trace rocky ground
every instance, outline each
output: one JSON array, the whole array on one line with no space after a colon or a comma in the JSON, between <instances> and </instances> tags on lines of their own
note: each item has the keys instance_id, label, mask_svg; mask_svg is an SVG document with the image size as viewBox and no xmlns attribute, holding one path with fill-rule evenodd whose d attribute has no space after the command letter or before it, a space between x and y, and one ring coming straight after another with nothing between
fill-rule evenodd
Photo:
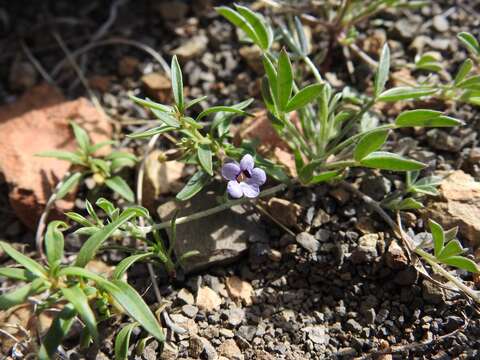
<instances>
[{"instance_id":1,"label":"rocky ground","mask_svg":"<svg viewBox=\"0 0 480 360\"><path fill-rule=\"evenodd\" d=\"M202 247L205 255L171 279L158 268L163 304L174 323L186 331L180 334L168 330L168 340L162 352L157 341L149 341L138 359L316 359L333 358L422 359L480 358L480 319L476 308L460 294L442 290L418 276L391 230L359 198L340 186L321 185L314 188L296 188L260 204L276 221L261 215L257 208L239 207L213 218L196 221L178 228L180 250ZM168 60L175 53L181 60L189 97L208 95L208 104L231 103L259 94L257 53L251 48L238 42L234 29L214 13L210 0L149 2L117 1L107 4L96 0L77 7L68 2L46 2L26 5L17 1L0 8L0 79L0 154L18 154L14 159L0 155L3 178L0 182L0 238L33 251L35 222L50 193L44 182L54 183L66 169L20 154L32 154L40 150L34 144L66 141L65 148L71 146L71 139L48 127L49 123L66 130L69 115L101 122L101 129L90 129L96 137L111 136L139 154L145 142L126 140L124 135L142 128L150 115L127 98L129 90L167 103L170 98L170 85L161 64L145 51L145 45ZM430 164L427 172L456 171L441 187L442 193L425 212L449 225L462 224L461 241L473 251L480 237L480 190L477 182L480 178L478 135L478 109L466 105L428 104L464 120L468 125L454 130L406 131L395 135L387 146ZM395 69L399 70L417 54L433 50L453 72L466 55L455 39L456 32L469 31L478 37L479 7L475 1L440 1L416 11L385 12L363 27L358 44L375 59L382 42L388 37ZM190 170L177 163L169 163L161 177L157 168L147 172L150 210L165 218L171 210L166 202L179 187ZM338 88L349 86L363 91L371 85L371 71L360 60L353 58L354 72L349 75L340 49L334 51L325 76ZM384 176L361 170L350 175L363 192L378 200L399 186L403 177L392 173ZM107 116L99 116L94 107L76 98L89 95L76 73L68 66L55 33L72 53L96 41L108 41L78 57L80 68ZM104 341L101 347L80 355L74 338L66 349L65 358L113 358L113 338L121 320L103 323ZM130 271L129 279L153 306L156 302L146 270L141 264ZM425 236L424 213L405 213L404 226L413 237ZM105 272L121 258L114 251L93 264ZM412 104L376 109L382 122ZM325 40L319 32L313 31L314 52L319 58ZM83 239L68 236L68 256L73 256ZM77 199L96 198L101 194L90 192L87 185L79 194ZM86 202L79 200L61 205L83 211ZM468 274L456 272L472 286L478 286ZM42 76L32 62L32 56L47 72ZM12 344L4 341L1 349L7 357ZM405 77L426 75L402 70ZM12 285L0 279L2 292ZM143 335L134 332L133 343L138 343ZM51 86L34 87L52 78ZM166 139L159 151L172 146ZM217 254L206 253L214 243ZM28 139L28 128L37 129ZM134 172L124 174L133 182ZM133 39L135 43L125 44L124 39ZM279 220L289 231L277 225ZM43 110L27 112L35 107Z\"/></svg>"}]
</instances>

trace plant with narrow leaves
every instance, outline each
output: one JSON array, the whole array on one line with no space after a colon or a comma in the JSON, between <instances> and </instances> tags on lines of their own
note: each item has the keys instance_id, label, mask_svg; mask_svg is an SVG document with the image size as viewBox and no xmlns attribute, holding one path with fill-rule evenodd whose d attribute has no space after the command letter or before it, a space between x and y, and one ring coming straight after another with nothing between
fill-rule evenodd
<instances>
[{"instance_id":1,"label":"plant with narrow leaves","mask_svg":"<svg viewBox=\"0 0 480 360\"><path fill-rule=\"evenodd\" d=\"M433 220L429 220L428 222L431 234L431 241L425 241L417 245L414 251L426 261L431 264L433 263L451 266L463 270L474 273L480 272L480 269L474 261L462 255L466 251L461 244L456 238L458 230L458 226L448 230L444 230L442 226ZM433 253L430 253L428 250L433 248Z\"/></svg>"},{"instance_id":2,"label":"plant with narrow leaves","mask_svg":"<svg viewBox=\"0 0 480 360\"><path fill-rule=\"evenodd\" d=\"M119 227L138 216L144 217L148 215L145 209L138 207L132 207L119 214L117 219L91 236L82 247L74 264L64 264L64 232L68 226L62 221L53 221L48 226L45 239L46 266L16 250L6 242L0 242L0 249L22 267L0 267L0 276L27 283L11 292L0 295L0 310L5 310L30 301L35 298L35 312L33 316L37 317L44 311L55 309L59 310L49 329L41 339L40 347L35 350L40 359L53 359L59 346L68 334L78 317L83 325L82 337L84 346L88 346L91 342L100 343L101 340L97 326L97 322L112 316L114 311L127 314L140 326L159 341L164 342L164 335L161 327L154 315L139 294L128 283L121 279L122 270L117 269L112 279L108 279L85 268L101 244Z\"/></svg>"},{"instance_id":3,"label":"plant with narrow leaves","mask_svg":"<svg viewBox=\"0 0 480 360\"><path fill-rule=\"evenodd\" d=\"M422 169L425 165L415 160L382 150L391 130L406 127L447 127L459 125L463 122L436 111L425 109L412 110L401 113L393 123L379 126L371 121L370 111L376 103L418 99L432 94L436 90L428 88L397 87L385 90L385 86L389 78L390 52L387 44L383 48L374 82L373 94L369 96L357 96L346 91L335 93L303 50L305 47L304 40L306 36L298 19L296 20L295 35L286 36L293 55L283 49L277 54L271 46L260 46L258 39L264 33L271 33L270 25L259 16L254 19L242 12L238 6L235 10L221 6L217 11L227 19L246 33L263 51L262 57L265 73L262 84L262 95L273 126L282 138L288 143L295 158L296 171L301 182L308 185L339 178L348 167L361 167L397 171L416 171ZM296 79L301 65L291 59L297 59L305 63L315 77L316 82L303 86L297 85L305 83L302 78Z\"/></svg>"},{"instance_id":4,"label":"plant with narrow leaves","mask_svg":"<svg viewBox=\"0 0 480 360\"><path fill-rule=\"evenodd\" d=\"M117 175L119 171L126 167L131 167L135 165L137 161L136 157L128 152L118 151L112 151L108 154L104 156L97 156L96 153L103 148L111 145L115 143L114 141L105 141L95 144L92 143L90 138L86 131L74 122L71 122L71 124L78 147L74 152L60 150L44 151L37 154L37 156L54 158L66 161L72 164L72 170L68 177L61 183L56 192L56 200L61 199L66 195L83 179L91 175L98 185L104 184L129 202L134 202L134 194L127 183L121 176Z\"/></svg>"}]
</instances>

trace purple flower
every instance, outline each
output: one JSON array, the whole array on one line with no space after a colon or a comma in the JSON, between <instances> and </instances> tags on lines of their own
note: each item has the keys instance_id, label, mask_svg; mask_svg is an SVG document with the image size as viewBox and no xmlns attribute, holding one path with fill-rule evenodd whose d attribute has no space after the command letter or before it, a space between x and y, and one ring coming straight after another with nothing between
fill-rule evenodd
<instances>
[{"instance_id":1,"label":"purple flower","mask_svg":"<svg viewBox=\"0 0 480 360\"><path fill-rule=\"evenodd\" d=\"M232 198L240 198L243 196L250 198L254 198L258 196L260 192L260 186L266 182L266 174L264 170L254 167L254 159L250 154L246 154L239 163L235 161L231 161L224 164L221 171L223 177L228 180L227 191Z\"/></svg>"}]
</instances>

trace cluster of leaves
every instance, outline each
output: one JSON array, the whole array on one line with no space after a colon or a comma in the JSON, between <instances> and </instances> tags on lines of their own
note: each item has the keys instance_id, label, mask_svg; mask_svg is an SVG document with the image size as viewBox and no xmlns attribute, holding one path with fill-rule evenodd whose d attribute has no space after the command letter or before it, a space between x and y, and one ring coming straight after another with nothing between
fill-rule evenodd
<instances>
[{"instance_id":1,"label":"cluster of leaves","mask_svg":"<svg viewBox=\"0 0 480 360\"><path fill-rule=\"evenodd\" d=\"M93 145L89 136L85 130L75 123L71 122L72 127L78 147L76 151L72 152L59 150L45 151L37 154L37 156L54 158L67 161L72 165L73 169L67 178L63 180L56 192L56 200L61 199L66 195L83 179L89 176L93 176L96 184L104 184L109 188L130 202L134 203L135 197L127 182L121 176L116 175L122 168L134 166L137 161L136 157L132 154L120 151L112 151L108 154L104 156L96 156L96 153L103 148L111 145L115 143L114 141L104 141Z\"/></svg>"},{"instance_id":2,"label":"cluster of leaves","mask_svg":"<svg viewBox=\"0 0 480 360\"><path fill-rule=\"evenodd\" d=\"M62 221L53 221L48 226L45 238L45 250L48 263L44 266L21 253L5 242L0 242L0 248L22 267L14 268L0 268L0 276L2 276L27 283L13 291L0 296L0 311L31 301L32 296L36 304L34 317L52 308L59 310L49 329L41 341L40 349L36 350L40 359L53 359L58 347L69 332L76 318L80 318L84 326L81 337L83 346L88 346L91 342L100 343L97 323L108 318L115 312L126 313L135 321L126 327L131 330L136 326L141 326L152 336L161 342L164 342L164 335L161 327L155 316L135 289L121 278L130 265L135 262L131 257L127 258L118 265L110 280L85 268L105 240L118 229L139 217L148 217L148 212L140 207L130 207L117 216L112 216L111 222L97 231L83 245L76 260L71 264L63 264L64 256L64 232L69 227ZM126 331L121 331L116 341L116 351L117 359L126 359L127 351L124 347ZM89 220L70 214L71 217L86 223ZM108 202L101 201L102 207L109 208Z\"/></svg>"},{"instance_id":3,"label":"cluster of leaves","mask_svg":"<svg viewBox=\"0 0 480 360\"><path fill-rule=\"evenodd\" d=\"M462 255L465 251L460 242L456 238L458 230L458 226L448 230L444 230L440 224L432 220L429 220L429 226L432 238L432 241L426 241L419 244L418 245L415 252L429 262L433 261L433 262L447 265L474 273L480 272L478 265L470 259ZM433 254L423 251L433 248Z\"/></svg>"}]
</instances>

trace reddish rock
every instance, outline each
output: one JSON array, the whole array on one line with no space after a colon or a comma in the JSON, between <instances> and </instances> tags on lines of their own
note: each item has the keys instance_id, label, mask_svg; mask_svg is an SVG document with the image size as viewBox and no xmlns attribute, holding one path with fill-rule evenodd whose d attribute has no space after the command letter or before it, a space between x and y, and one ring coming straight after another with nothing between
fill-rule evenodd
<instances>
[{"instance_id":1,"label":"reddish rock","mask_svg":"<svg viewBox=\"0 0 480 360\"><path fill-rule=\"evenodd\" d=\"M142 76L141 80L146 92L148 96L159 102L164 103L169 103L171 100L171 83L170 79L163 74L158 72L154 72Z\"/></svg>"},{"instance_id":2,"label":"reddish rock","mask_svg":"<svg viewBox=\"0 0 480 360\"><path fill-rule=\"evenodd\" d=\"M93 142L103 141L111 137L111 128L106 118L95 109L84 97L73 101L66 101L58 90L47 85L42 85L33 88L22 96L17 102L0 107L0 167L10 188L10 202L18 217L28 226L32 229L36 228L37 222L52 191L55 186L68 170L69 166L67 162L54 159L35 157L36 153L48 150L74 150L76 146L73 135L69 126L70 121L75 121L89 132ZM56 206L62 210L71 208L72 204L66 201L59 201Z\"/></svg>"}]
</instances>

